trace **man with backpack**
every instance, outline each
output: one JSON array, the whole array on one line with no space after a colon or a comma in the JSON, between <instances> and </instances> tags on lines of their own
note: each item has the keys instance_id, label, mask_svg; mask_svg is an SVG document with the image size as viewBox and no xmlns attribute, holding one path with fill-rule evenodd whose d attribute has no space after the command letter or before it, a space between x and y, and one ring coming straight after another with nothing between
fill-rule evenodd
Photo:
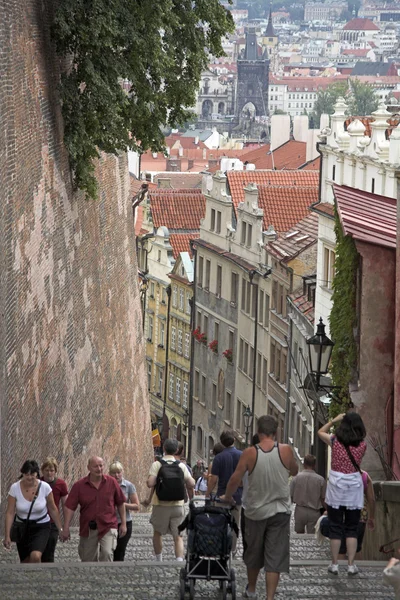
<instances>
[{"instance_id":1,"label":"man with backpack","mask_svg":"<svg viewBox=\"0 0 400 600\"><path fill-rule=\"evenodd\" d=\"M152 498L152 513L150 521L153 527L153 544L156 560L162 561L162 536L169 533L174 537L175 555L178 561L183 561L184 555L183 541L179 533L178 528L184 518L185 486L191 495L196 482L191 476L185 464L176 459L175 455L178 447L178 441L174 439L166 439L163 446L164 454L162 458L154 462L151 466L147 483L147 487L155 489Z\"/></svg>"}]
</instances>

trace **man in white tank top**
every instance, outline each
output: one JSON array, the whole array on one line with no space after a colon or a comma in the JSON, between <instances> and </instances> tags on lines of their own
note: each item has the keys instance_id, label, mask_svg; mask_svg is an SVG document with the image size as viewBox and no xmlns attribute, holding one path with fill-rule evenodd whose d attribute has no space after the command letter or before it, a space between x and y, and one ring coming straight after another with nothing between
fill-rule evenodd
<instances>
[{"instance_id":1,"label":"man in white tank top","mask_svg":"<svg viewBox=\"0 0 400 600\"><path fill-rule=\"evenodd\" d=\"M267 595L268 600L274 599L281 572L289 572L289 542L291 505L289 485L289 475L297 476L298 468L292 449L287 444L278 444L275 440L277 428L277 420L271 416L261 416L258 421L258 431L260 443L244 451L234 472L228 483L224 499L229 502L247 471L249 484L246 499L245 526L246 549L244 555L244 561L247 567L248 584L244 593L244 598L257 598L255 589L260 568L265 567Z\"/></svg>"}]
</instances>

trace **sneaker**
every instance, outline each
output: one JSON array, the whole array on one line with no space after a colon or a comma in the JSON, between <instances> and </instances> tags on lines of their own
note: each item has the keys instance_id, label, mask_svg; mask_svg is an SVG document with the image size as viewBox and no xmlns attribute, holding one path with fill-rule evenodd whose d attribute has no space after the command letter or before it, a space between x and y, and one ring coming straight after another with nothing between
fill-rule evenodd
<instances>
[{"instance_id":1,"label":"sneaker","mask_svg":"<svg viewBox=\"0 0 400 600\"><path fill-rule=\"evenodd\" d=\"M243 595L244 598L252 598L256 600L257 600L257 594L254 592L252 592L248 591L248 586L247 584L245 591Z\"/></svg>"},{"instance_id":2,"label":"sneaker","mask_svg":"<svg viewBox=\"0 0 400 600\"><path fill-rule=\"evenodd\" d=\"M358 574L359 570L357 566L355 565L349 565L348 568L348 574L349 576L353 576L357 574Z\"/></svg>"},{"instance_id":3,"label":"sneaker","mask_svg":"<svg viewBox=\"0 0 400 600\"><path fill-rule=\"evenodd\" d=\"M176 560L180 562L183 562L184 560L184 558L182 557L177 557Z\"/></svg>"},{"instance_id":4,"label":"sneaker","mask_svg":"<svg viewBox=\"0 0 400 600\"><path fill-rule=\"evenodd\" d=\"M328 568L328 572L335 575L338 575L339 571L339 567L338 564L331 564Z\"/></svg>"}]
</instances>

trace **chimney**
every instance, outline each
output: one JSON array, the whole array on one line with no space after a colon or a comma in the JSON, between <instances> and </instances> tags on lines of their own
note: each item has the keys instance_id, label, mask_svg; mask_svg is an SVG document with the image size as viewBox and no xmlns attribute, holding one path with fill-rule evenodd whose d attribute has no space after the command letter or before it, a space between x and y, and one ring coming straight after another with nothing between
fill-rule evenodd
<instances>
[{"instance_id":1,"label":"chimney","mask_svg":"<svg viewBox=\"0 0 400 600\"><path fill-rule=\"evenodd\" d=\"M188 170L191 170L194 166L194 159L188 159Z\"/></svg>"},{"instance_id":2,"label":"chimney","mask_svg":"<svg viewBox=\"0 0 400 600\"><path fill-rule=\"evenodd\" d=\"M181 170L181 159L177 157L168 157L166 163L166 171L173 172L180 172Z\"/></svg>"},{"instance_id":3,"label":"chimney","mask_svg":"<svg viewBox=\"0 0 400 600\"><path fill-rule=\"evenodd\" d=\"M218 169L219 165L219 159L215 158L209 158L208 163L208 167L210 171L214 171Z\"/></svg>"},{"instance_id":4,"label":"chimney","mask_svg":"<svg viewBox=\"0 0 400 600\"><path fill-rule=\"evenodd\" d=\"M203 160L206 160L207 158L207 149L205 148L203 148L202 156Z\"/></svg>"},{"instance_id":5,"label":"chimney","mask_svg":"<svg viewBox=\"0 0 400 600\"><path fill-rule=\"evenodd\" d=\"M195 136L194 143L196 145L200 144L199 143L199 136Z\"/></svg>"},{"instance_id":6,"label":"chimney","mask_svg":"<svg viewBox=\"0 0 400 600\"><path fill-rule=\"evenodd\" d=\"M263 236L265 243L271 242L277 239L277 234L275 230L273 225L269 225L267 230L265 231L263 231Z\"/></svg>"},{"instance_id":7,"label":"chimney","mask_svg":"<svg viewBox=\"0 0 400 600\"><path fill-rule=\"evenodd\" d=\"M178 154L180 158L181 157L183 156L183 148L180 146L178 150Z\"/></svg>"},{"instance_id":8,"label":"chimney","mask_svg":"<svg viewBox=\"0 0 400 600\"><path fill-rule=\"evenodd\" d=\"M171 179L169 178L160 177L158 180L158 188L163 189L172 189L171 183Z\"/></svg>"}]
</instances>

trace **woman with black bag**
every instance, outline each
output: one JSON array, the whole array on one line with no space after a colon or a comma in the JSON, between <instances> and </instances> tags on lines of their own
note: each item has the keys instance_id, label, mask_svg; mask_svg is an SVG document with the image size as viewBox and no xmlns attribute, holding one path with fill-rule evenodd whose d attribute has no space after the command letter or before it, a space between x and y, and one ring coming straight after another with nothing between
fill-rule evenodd
<instances>
[{"instance_id":1,"label":"woman with black bag","mask_svg":"<svg viewBox=\"0 0 400 600\"><path fill-rule=\"evenodd\" d=\"M339 415L319 429L318 436L331 447L331 467L325 500L327 507L329 522L329 534L331 549L332 563L328 568L328 572L334 575L339 575L338 557L342 537L345 537L348 562L348 575L353 576L358 573L358 569L354 562L357 546L358 527L362 509L364 505L364 489L360 465L366 450L366 444L364 440L366 435L365 427L360 415L354 412ZM334 435L329 434L329 430L334 425L338 425Z\"/></svg>"},{"instance_id":2,"label":"woman with black bag","mask_svg":"<svg viewBox=\"0 0 400 600\"><path fill-rule=\"evenodd\" d=\"M3 544L6 549L10 549L12 541L16 542L20 561L26 563L36 563L41 562L42 554L47 544L50 532L50 514L60 533L62 532L60 516L53 499L52 489L49 484L39 479L39 464L33 460L26 460L21 468L21 478L11 486L8 496L8 501L5 520L5 536Z\"/></svg>"}]
</instances>

